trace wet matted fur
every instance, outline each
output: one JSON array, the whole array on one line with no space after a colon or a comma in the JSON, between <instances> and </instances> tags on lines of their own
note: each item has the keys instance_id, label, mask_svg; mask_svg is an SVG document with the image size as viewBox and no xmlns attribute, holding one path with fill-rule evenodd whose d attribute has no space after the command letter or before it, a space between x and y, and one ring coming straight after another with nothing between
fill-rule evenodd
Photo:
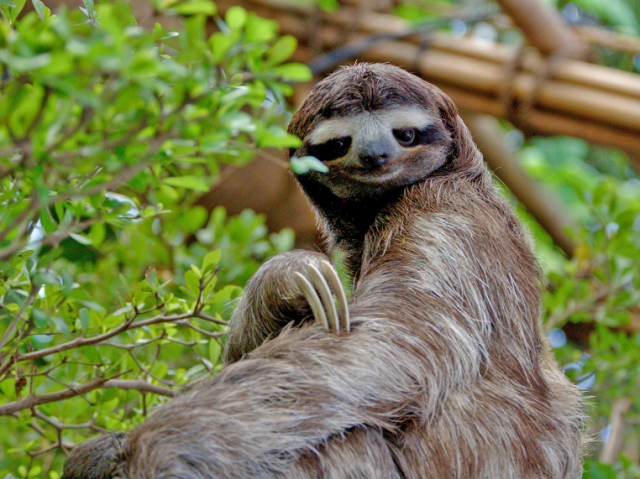
<instances>
[{"instance_id":1,"label":"wet matted fur","mask_svg":"<svg viewBox=\"0 0 640 479\"><path fill-rule=\"evenodd\" d=\"M541 279L528 234L505 201L494 190L489 172L451 100L435 87L396 67L362 64L340 70L318 84L291 121L290 131L304 139L297 156L312 148L308 138L323 121L405 106L420 106L433 119L431 143L407 150L397 161L404 164L412 181L379 188L358 182L337 162L326 162L331 169L325 178L313 172L298 178L323 222L333 248L344 251L346 266L355 283L350 305L352 333L337 336L304 319L309 311L286 276L300 264L321 259L321 255L298 252L274 258L252 279L236 313L226 357L230 363L216 376L161 407L132 432L124 442L102 440L106 448L118 448L108 461L96 461L103 454L92 440L79 446L66 462L64 479L108 477L135 478L293 478L576 479L581 476L584 443L581 395L557 367L544 340L539 323ZM411 168L417 163L438 165L431 169ZM342 183L339 197L331 187Z\"/></svg>"}]
</instances>

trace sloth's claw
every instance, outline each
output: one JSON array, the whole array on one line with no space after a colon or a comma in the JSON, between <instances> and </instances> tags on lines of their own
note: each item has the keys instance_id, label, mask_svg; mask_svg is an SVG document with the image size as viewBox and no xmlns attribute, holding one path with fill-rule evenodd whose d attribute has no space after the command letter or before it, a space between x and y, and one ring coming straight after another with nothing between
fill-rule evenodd
<instances>
[{"instance_id":1,"label":"sloth's claw","mask_svg":"<svg viewBox=\"0 0 640 479\"><path fill-rule=\"evenodd\" d=\"M294 273L296 283L309 303L317 323L321 325L325 330L340 334L341 330L350 332L350 322L346 295L343 287L333 266L328 261L322 261L320 265L321 271L310 263L307 268L308 278L298 272ZM335 295L339 305L341 314L339 316L333 297ZM341 321L343 326L341 329Z\"/></svg>"},{"instance_id":2,"label":"sloth's claw","mask_svg":"<svg viewBox=\"0 0 640 479\"><path fill-rule=\"evenodd\" d=\"M316 291L308 279L298 272L294 272L295 279L298 286L307 300L311 308L317 323L326 330L329 330L329 326L324 308Z\"/></svg>"},{"instance_id":3,"label":"sloth's claw","mask_svg":"<svg viewBox=\"0 0 640 479\"><path fill-rule=\"evenodd\" d=\"M317 268L310 263L307 267L307 271L311 280L318 292L322 301L331 329L338 334L340 333L340 322L336 308L329 285L323 276Z\"/></svg>"},{"instance_id":4,"label":"sloth's claw","mask_svg":"<svg viewBox=\"0 0 640 479\"><path fill-rule=\"evenodd\" d=\"M333 265L327 261L321 261L321 268L327 281L335 293L340 309L343 326L346 332L350 332L350 321L347 298L343 286Z\"/></svg>"}]
</instances>

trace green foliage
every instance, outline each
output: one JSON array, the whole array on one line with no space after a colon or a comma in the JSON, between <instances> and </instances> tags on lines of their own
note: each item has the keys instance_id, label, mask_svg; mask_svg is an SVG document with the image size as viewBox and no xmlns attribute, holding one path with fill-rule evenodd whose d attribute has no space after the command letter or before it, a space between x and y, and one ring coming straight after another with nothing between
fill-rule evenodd
<instances>
[{"instance_id":1,"label":"green foliage","mask_svg":"<svg viewBox=\"0 0 640 479\"><path fill-rule=\"evenodd\" d=\"M586 461L585 468L585 472L582 478L589 479L636 479L640 478L640 466L623 457L621 460L614 465L603 464L591 459Z\"/></svg>"},{"instance_id":2,"label":"green foliage","mask_svg":"<svg viewBox=\"0 0 640 479\"><path fill-rule=\"evenodd\" d=\"M640 410L640 333L638 329L640 294L640 271L638 267L640 250L640 183L627 165L626 159L619 152L591 146L580 140L560 137L549 139L533 139L521 151L523 165L529 173L555 191L581 226L571 233L578 244L573 258L568 259L553 249L548 238L537 224L530 222L536 235L538 249L547 278L547 292L544 305L544 324L547 331L555 331L568 323L590 323L594 329L586 351L568 343L556 349L556 356L570 378L586 389L590 398L588 412L592 419L591 433L595 434L606 429L611 420L613 406L620 400L629 400L632 406L626 416L629 423L621 440L637 445L636 437L640 437L638 414ZM593 456L587 463L585 478L640 478L640 467L622 456L614 465L601 464L595 458L600 452L602 444L596 441Z\"/></svg>"},{"instance_id":3,"label":"green foliage","mask_svg":"<svg viewBox=\"0 0 640 479\"><path fill-rule=\"evenodd\" d=\"M59 477L63 458L62 450L103 430L128 430L179 387L220 367L221 339L232 304L246 281L267 257L292 248L294 234L289 230L269 235L263 218L249 211L230 219L221 207L209 213L194 201L219 180L220 162L242 166L262 147L286 148L299 146L299 139L287 133L283 98L291 92L288 81L310 78L306 66L285 63L297 45L292 37L278 38L276 24L234 6L222 19L208 0L158 2L154 8L179 18L181 26L171 33L157 24L150 32L136 25L126 2L101 3L85 0L82 11L61 10L54 15L40 2L34 1L35 11L16 21L21 3L3 1L0 25L0 65L5 73L0 100L0 385L1 477ZM215 22L219 31L208 37L205 22Z\"/></svg>"},{"instance_id":4,"label":"green foliage","mask_svg":"<svg viewBox=\"0 0 640 479\"><path fill-rule=\"evenodd\" d=\"M632 7L632 3L625 0L609 0L605 1L599 0L574 0L574 3L587 11L597 15L601 19L608 24L616 26L617 29L624 33L637 35L640 31L640 25Z\"/></svg>"}]
</instances>

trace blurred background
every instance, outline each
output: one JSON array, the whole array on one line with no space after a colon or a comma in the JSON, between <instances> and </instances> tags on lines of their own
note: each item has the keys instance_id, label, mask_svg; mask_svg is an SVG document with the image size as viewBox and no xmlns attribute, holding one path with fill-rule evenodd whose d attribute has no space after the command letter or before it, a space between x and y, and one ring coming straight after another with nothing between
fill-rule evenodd
<instances>
[{"instance_id":1,"label":"blurred background","mask_svg":"<svg viewBox=\"0 0 640 479\"><path fill-rule=\"evenodd\" d=\"M640 478L640 96L640 3L633 0L506 0L490 1L408 0L216 0L216 11L207 11L201 27L213 56L222 47L224 59L215 59L221 70L242 75L236 86L258 80L266 86L259 102L237 106L238 114L254 113L256 108L270 109L266 125L276 117L282 125L316 82L340 66L356 61L387 62L406 68L440 87L454 100L501 189L534 234L537 253L546 278L543 326L560 364L589 398L590 432L594 439L584 478ZM97 245L72 236L59 243L64 258L54 258L60 270L71 267L99 303L111 304L89 272L102 278L121 275L128 281L142 281L152 268L156 277L189 286L181 277L211 249L222 249L220 284L241 286L266 257L295 246L323 250L322 238L313 215L292 178L280 148L287 142L257 141L248 155L213 152L216 166L202 175L212 180L197 188L184 181L165 181L164 186L188 188L189 194L162 203L182 205L182 209L136 232L164 239L145 249L143 262L118 230L107 228ZM0 464L8 471L4 477L39 476L56 478L62 455L46 455L57 448L63 451L82 437L76 428L57 422L63 412L13 409L11 417L22 424L18 427L7 419L1 426L17 427L15 434L3 432L5 448ZM195 370L171 358L170 347L179 358L179 339L163 347L162 357L170 364L154 371L159 352L132 356L137 375L151 383L174 387L218 366L221 335L206 338L188 353L207 359ZM136 424L131 416L153 405L120 395L121 391L90 399L86 417L94 417L86 435L119 428L118 417L128 428ZM197 3L130 1L131 15L142 28L179 29L182 17L198 17ZM285 77L276 89L272 65L252 66L252 48L281 36L296 40L282 59L308 65L310 73ZM45 5L51 12L93 8L93 2L57 0L26 4L16 22ZM145 189L117 191L138 210L171 193L161 187L153 197ZM1 371L15 402L21 399L19 373L28 376L19 366ZM11 317L1 318L4 349L18 359L20 337L10 350ZM228 296L210 312L228 318L229 300L238 294L227 289ZM98 246L110 240L121 243L109 252ZM5 82L14 77L16 68L7 63ZM112 402L97 412L91 409L92 402ZM172 6L187 4L195 10L171 11ZM247 54L241 61L235 59L232 46ZM44 421L40 432L29 421ZM90 362L104 366L105 357ZM73 305L78 317L83 306ZM227 42L235 30L243 32Z\"/></svg>"}]
</instances>

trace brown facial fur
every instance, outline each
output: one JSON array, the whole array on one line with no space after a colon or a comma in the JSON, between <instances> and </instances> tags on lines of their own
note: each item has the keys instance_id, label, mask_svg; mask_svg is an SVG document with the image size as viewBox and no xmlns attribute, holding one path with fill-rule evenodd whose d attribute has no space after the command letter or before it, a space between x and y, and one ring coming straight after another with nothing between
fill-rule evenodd
<instances>
[{"instance_id":1,"label":"brown facial fur","mask_svg":"<svg viewBox=\"0 0 640 479\"><path fill-rule=\"evenodd\" d=\"M297 311L284 318L272 315L270 306L252 308L275 300L273 311L281 311L282 291L271 287L281 274L285 285L290 263L305 262L304 252L268 263L249 287L241 309L235 316L227 359L236 360L292 319L301 325L286 328L242 359L225 367L219 375L163 406L131 433L114 465L122 478L291 478L576 479L582 476L582 397L554 363L539 328L540 276L528 235L504 200L497 195L479 153L450 100L436 88L392 66L362 64L340 71L322 82L293 118L290 130L305 139L321 119L397 104L419 104L437 113L450 138L443 166L411 186L344 203L307 178L299 178L324 221L333 247L345 250L347 265L356 282L350 304L352 333L339 336L323 331ZM65 469L65 479L104 477L103 470L79 469L75 463L96 458L80 447ZM82 476L73 472L78 470L91 471Z\"/></svg>"}]
</instances>

